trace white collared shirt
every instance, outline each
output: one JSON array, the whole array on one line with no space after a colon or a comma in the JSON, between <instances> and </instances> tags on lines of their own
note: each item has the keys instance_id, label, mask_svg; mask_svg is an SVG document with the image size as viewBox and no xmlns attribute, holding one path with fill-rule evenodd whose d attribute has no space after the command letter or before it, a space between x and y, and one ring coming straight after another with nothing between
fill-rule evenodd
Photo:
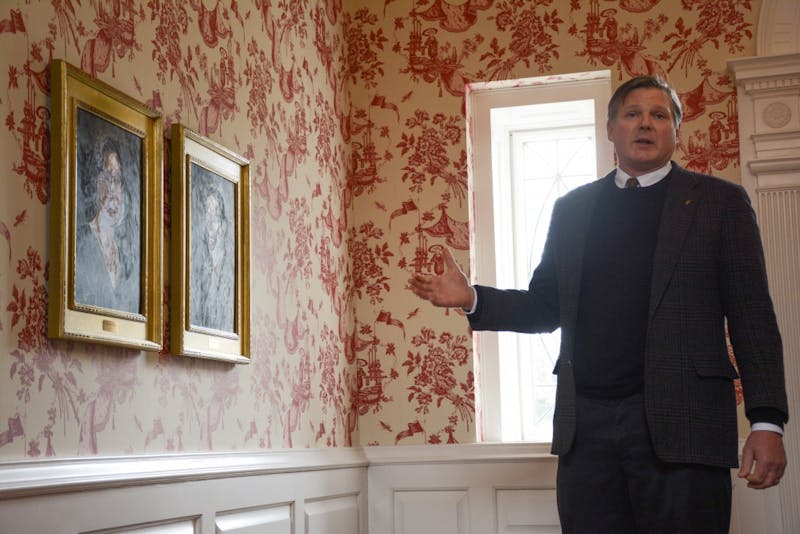
<instances>
[{"instance_id":1,"label":"white collared shirt","mask_svg":"<svg viewBox=\"0 0 800 534\"><path fill-rule=\"evenodd\" d=\"M640 187L647 187L656 184L668 174L672 168L672 164L670 160L666 165L654 171L635 177L639 181ZM619 188L625 188L626 181L633 176L618 167L614 178L616 186Z\"/></svg>"}]
</instances>

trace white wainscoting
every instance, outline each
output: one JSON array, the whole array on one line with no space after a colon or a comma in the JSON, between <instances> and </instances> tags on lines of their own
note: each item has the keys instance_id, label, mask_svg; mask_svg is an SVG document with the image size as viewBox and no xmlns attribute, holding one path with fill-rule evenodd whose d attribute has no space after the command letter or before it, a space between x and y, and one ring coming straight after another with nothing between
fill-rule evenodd
<instances>
[{"instance_id":1,"label":"white wainscoting","mask_svg":"<svg viewBox=\"0 0 800 534\"><path fill-rule=\"evenodd\" d=\"M365 449L368 460L368 510L369 534L529 534L560 533L555 487L557 459L549 454L547 446L528 444L469 444L471 445L378 447ZM776 534L792 532L781 525L779 488L763 491L748 489L745 481L736 477L737 470L732 470L733 490L733 510L730 534Z\"/></svg>"},{"instance_id":2,"label":"white wainscoting","mask_svg":"<svg viewBox=\"0 0 800 534\"><path fill-rule=\"evenodd\" d=\"M364 449L370 464L368 471L369 534L489 534L556 533L561 532L557 515L555 487L556 459L547 452L547 447L533 444L468 444L470 445L377 447Z\"/></svg>"},{"instance_id":3,"label":"white wainscoting","mask_svg":"<svg viewBox=\"0 0 800 534\"><path fill-rule=\"evenodd\" d=\"M366 460L360 449L278 451L263 453L196 454L113 458L87 458L0 463L0 533L7 534L129 533L146 534L197 534L214 533L237 534L357 534L366 532Z\"/></svg>"},{"instance_id":4,"label":"white wainscoting","mask_svg":"<svg viewBox=\"0 0 800 534\"><path fill-rule=\"evenodd\" d=\"M106 457L0 462L0 534L90 534L108 533L173 534L535 534L560 532L555 495L556 461L541 444L471 444L467 445L412 446L280 451L257 453L192 454L110 458ZM781 511L778 490L758 491L748 489L734 476L734 509L731 534L795 532L780 525Z\"/></svg>"}]
</instances>

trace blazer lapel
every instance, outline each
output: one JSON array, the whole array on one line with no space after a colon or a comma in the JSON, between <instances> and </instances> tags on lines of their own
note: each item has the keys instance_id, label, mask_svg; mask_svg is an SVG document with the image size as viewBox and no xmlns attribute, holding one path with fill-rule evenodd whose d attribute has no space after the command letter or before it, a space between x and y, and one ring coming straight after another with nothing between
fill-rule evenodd
<instances>
[{"instance_id":1,"label":"blazer lapel","mask_svg":"<svg viewBox=\"0 0 800 534\"><path fill-rule=\"evenodd\" d=\"M650 317L652 317L664 293L677 263L684 240L695 216L701 190L697 179L689 172L672 162L673 167L661 217L654 258L649 310Z\"/></svg>"}]
</instances>

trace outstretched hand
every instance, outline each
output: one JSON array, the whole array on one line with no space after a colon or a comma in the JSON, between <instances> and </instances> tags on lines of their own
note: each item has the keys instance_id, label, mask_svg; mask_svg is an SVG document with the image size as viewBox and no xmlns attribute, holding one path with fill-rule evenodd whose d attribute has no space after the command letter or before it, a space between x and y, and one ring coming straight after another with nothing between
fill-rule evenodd
<instances>
[{"instance_id":1,"label":"outstretched hand","mask_svg":"<svg viewBox=\"0 0 800 534\"><path fill-rule=\"evenodd\" d=\"M786 468L787 459L783 444L782 436L774 432L763 430L751 432L743 449L741 466L738 476L748 481L748 487L756 489L765 489L778 484Z\"/></svg>"},{"instance_id":2,"label":"outstretched hand","mask_svg":"<svg viewBox=\"0 0 800 534\"><path fill-rule=\"evenodd\" d=\"M444 271L441 275L435 275L416 273L408 280L409 287L413 293L439 307L459 307L469 310L474 304L474 294L467 278L455 261L449 248L445 248L443 253Z\"/></svg>"}]
</instances>

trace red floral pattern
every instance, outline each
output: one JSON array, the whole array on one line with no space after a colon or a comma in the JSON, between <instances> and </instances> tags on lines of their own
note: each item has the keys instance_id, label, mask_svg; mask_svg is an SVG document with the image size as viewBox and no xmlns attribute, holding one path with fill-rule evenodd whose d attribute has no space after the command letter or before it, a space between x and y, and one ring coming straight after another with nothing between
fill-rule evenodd
<instances>
[{"instance_id":1,"label":"red floral pattern","mask_svg":"<svg viewBox=\"0 0 800 534\"><path fill-rule=\"evenodd\" d=\"M345 14L344 23L346 73L352 83L356 84L360 82L365 88L373 88L377 85L379 78L384 75L383 62L379 60L379 55L388 39L384 36L382 28L378 27L379 18L377 14L370 13L369 8L360 8L353 15Z\"/></svg>"},{"instance_id":2,"label":"red floral pattern","mask_svg":"<svg viewBox=\"0 0 800 534\"><path fill-rule=\"evenodd\" d=\"M730 55L744 51L743 41L753 39L752 29L753 25L745 20L745 15L753 9L750 0L740 0L722 3L705 0L682 0L682 6L685 11L698 11L698 21L692 26L687 25L683 17L678 17L674 24L675 30L663 37L664 43L671 44L670 50L661 52L659 60L670 62L667 71L671 71L680 64L685 75L689 74L689 69L693 67L699 52L710 42L717 49L725 47Z\"/></svg>"},{"instance_id":3,"label":"red floral pattern","mask_svg":"<svg viewBox=\"0 0 800 534\"><path fill-rule=\"evenodd\" d=\"M457 442L453 436L453 425L460 423L468 426L472 422L475 408L474 375L472 371L468 371L463 382L458 381L455 370L466 366L469 360L468 339L466 335L455 336L446 332L437 337L430 328L422 328L420 334L411 338L412 345L422 349L417 352L409 351L403 365L409 375L414 375L413 384L408 387L410 391L408 398L409 402L416 401L415 412L425 415L429 413L432 404L440 408L445 401L451 405L453 412L447 420L451 423L441 431L448 433L450 443ZM428 437L429 443L439 443L439 432L432 432Z\"/></svg>"},{"instance_id":4,"label":"red floral pattern","mask_svg":"<svg viewBox=\"0 0 800 534\"><path fill-rule=\"evenodd\" d=\"M491 50L481 57L490 60L486 67L486 77L493 80L509 78L519 62L529 69L535 64L539 74L553 69L552 62L559 57L558 46L554 39L564 21L559 16L558 9L554 8L552 0L546 0L532 3L521 0L499 1L496 8L497 13L494 17L498 34L510 34L511 38L506 50L497 38L491 40L490 45Z\"/></svg>"}]
</instances>

